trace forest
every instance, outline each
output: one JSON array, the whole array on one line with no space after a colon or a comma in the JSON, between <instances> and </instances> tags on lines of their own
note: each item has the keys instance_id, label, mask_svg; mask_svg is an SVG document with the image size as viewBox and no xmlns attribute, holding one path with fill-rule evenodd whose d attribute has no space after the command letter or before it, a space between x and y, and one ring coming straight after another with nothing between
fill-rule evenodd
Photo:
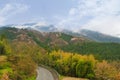
<instances>
[{"instance_id":1,"label":"forest","mask_svg":"<svg viewBox=\"0 0 120 80\"><path fill-rule=\"evenodd\" d=\"M25 54L17 51L15 54L12 49L13 49L11 45L5 37L3 34L1 37L0 35L0 80L35 80L36 78L36 71L37 65L33 60L30 55L26 54L28 53ZM15 48L19 50L21 48ZM22 52L22 49L21 50Z\"/></svg>"},{"instance_id":2,"label":"forest","mask_svg":"<svg viewBox=\"0 0 120 80\"><path fill-rule=\"evenodd\" d=\"M48 52L44 50L37 45L35 45L20 41L18 43L18 41L10 43L3 34L2 36L1 34L0 41L0 79L3 80L10 80L8 79L17 80L35 80L37 75L36 71L37 67L41 64L47 66L48 66L56 70L60 75L67 76L82 78L86 78L92 80L109 80L107 79L114 80L120 80L120 61L118 60L110 60L98 59L91 53L92 54L87 54L63 51L64 50L54 50L50 52ZM95 46L94 49L96 48L97 49Z\"/></svg>"}]
</instances>

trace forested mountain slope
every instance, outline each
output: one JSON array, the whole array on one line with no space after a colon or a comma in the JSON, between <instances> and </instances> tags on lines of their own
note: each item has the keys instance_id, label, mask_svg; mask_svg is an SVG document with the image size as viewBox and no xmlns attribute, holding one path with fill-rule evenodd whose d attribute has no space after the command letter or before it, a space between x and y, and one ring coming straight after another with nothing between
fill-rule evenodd
<instances>
[{"instance_id":1,"label":"forested mountain slope","mask_svg":"<svg viewBox=\"0 0 120 80\"><path fill-rule=\"evenodd\" d=\"M99 42L93 41L94 40L85 37L81 37L70 35L64 33L58 32L41 32L31 29L21 29L6 27L2 27L4 28L0 28L0 34L2 34L6 35L9 40L13 42L17 42L22 41L32 44L38 45L45 50L49 52L51 52L53 50L58 50L60 49L64 51L76 53L85 54L94 54L97 58L102 59L114 60L115 58L115 60L120 59L120 54L119 56L120 49L120 45L119 43L109 42L101 42L103 41Z\"/></svg>"}]
</instances>

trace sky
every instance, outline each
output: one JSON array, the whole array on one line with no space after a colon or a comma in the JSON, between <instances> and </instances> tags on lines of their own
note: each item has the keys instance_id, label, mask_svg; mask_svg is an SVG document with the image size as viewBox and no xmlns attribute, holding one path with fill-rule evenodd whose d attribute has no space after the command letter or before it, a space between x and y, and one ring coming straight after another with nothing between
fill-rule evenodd
<instances>
[{"instance_id":1,"label":"sky","mask_svg":"<svg viewBox=\"0 0 120 80\"><path fill-rule=\"evenodd\" d=\"M0 25L15 24L33 23L36 22L40 24L52 24L59 28L63 28L72 30L76 32L80 30L81 29L88 29L101 32L107 34L115 36L120 36L120 0L0 0Z\"/></svg>"}]
</instances>

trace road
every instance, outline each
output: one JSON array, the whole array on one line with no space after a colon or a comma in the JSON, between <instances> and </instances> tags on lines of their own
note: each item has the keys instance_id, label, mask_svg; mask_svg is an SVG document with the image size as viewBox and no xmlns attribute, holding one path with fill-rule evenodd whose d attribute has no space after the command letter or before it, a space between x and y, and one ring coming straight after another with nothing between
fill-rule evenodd
<instances>
[{"instance_id":1,"label":"road","mask_svg":"<svg viewBox=\"0 0 120 80\"><path fill-rule=\"evenodd\" d=\"M41 67L39 67L37 71L37 75L38 73L37 78L36 80L55 80L51 72L45 68Z\"/></svg>"}]
</instances>

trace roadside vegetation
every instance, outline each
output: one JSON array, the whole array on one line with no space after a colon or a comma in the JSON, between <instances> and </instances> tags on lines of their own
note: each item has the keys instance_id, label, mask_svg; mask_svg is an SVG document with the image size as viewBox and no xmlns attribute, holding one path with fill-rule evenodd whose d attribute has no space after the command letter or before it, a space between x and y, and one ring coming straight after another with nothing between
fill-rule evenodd
<instances>
[{"instance_id":1,"label":"roadside vegetation","mask_svg":"<svg viewBox=\"0 0 120 80\"><path fill-rule=\"evenodd\" d=\"M95 58L92 54L90 55L84 55L76 54L65 52L58 50L60 51L54 51L48 54L43 55L38 59L40 60L38 60L40 64L45 64L43 65L49 66L53 68L61 74L61 75L75 77L82 78L86 78L92 80L109 80L107 79L114 80L119 80L120 78L120 68L117 68L120 66L120 62L113 61L109 62L105 60L102 60L100 61L96 59Z\"/></svg>"}]
</instances>

